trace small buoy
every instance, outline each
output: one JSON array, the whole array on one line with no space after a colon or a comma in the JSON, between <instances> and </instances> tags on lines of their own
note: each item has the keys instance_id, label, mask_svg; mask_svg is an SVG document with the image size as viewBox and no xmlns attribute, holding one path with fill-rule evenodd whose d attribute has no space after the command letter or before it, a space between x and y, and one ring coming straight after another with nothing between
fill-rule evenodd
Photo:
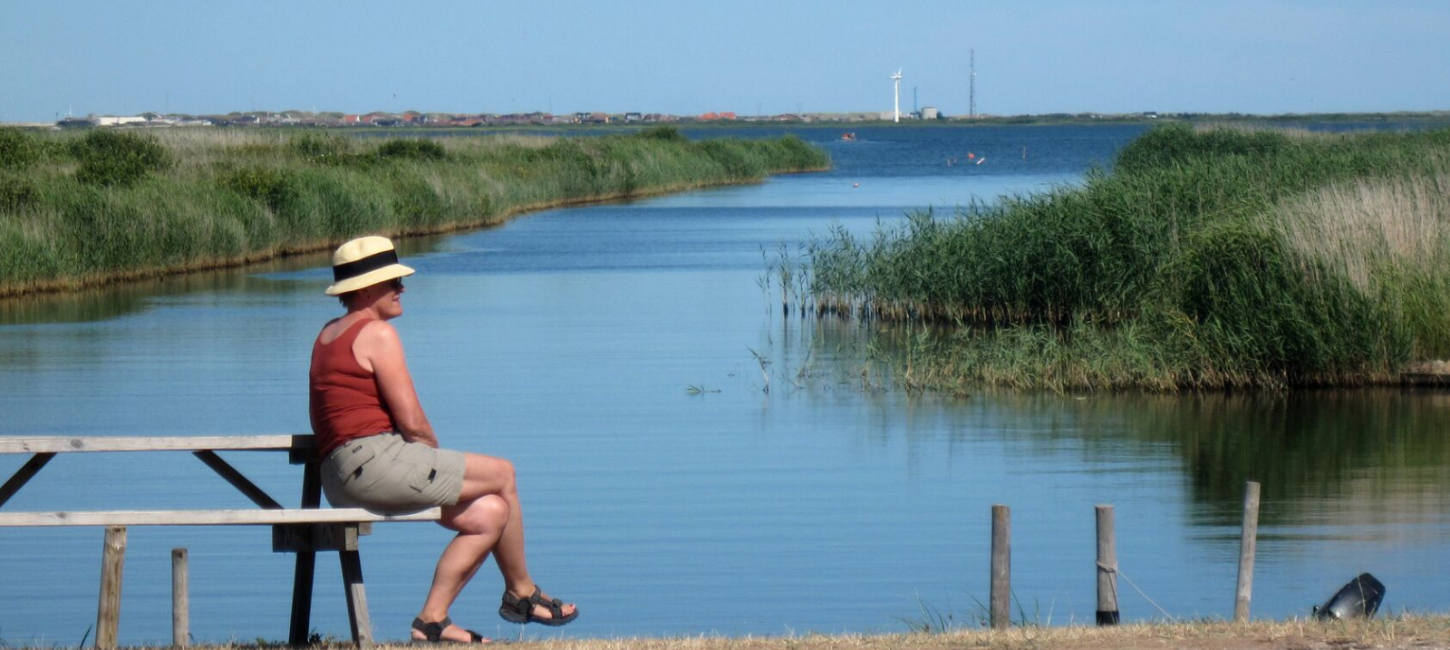
<instances>
[{"instance_id":1,"label":"small buoy","mask_svg":"<svg viewBox=\"0 0 1450 650\"><path fill-rule=\"evenodd\" d=\"M853 183L853 188L858 188L859 186L859 182L855 182L857 183Z\"/></svg>"},{"instance_id":2,"label":"small buoy","mask_svg":"<svg viewBox=\"0 0 1450 650\"><path fill-rule=\"evenodd\" d=\"M968 159L970 160L975 158L975 154L970 152L967 155Z\"/></svg>"}]
</instances>

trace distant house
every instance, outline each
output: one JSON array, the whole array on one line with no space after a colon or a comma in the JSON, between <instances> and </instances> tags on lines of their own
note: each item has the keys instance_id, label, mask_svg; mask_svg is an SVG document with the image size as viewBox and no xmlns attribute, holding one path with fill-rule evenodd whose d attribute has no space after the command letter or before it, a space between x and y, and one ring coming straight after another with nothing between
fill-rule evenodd
<instances>
[{"instance_id":1,"label":"distant house","mask_svg":"<svg viewBox=\"0 0 1450 650\"><path fill-rule=\"evenodd\" d=\"M627 123L638 122L643 121L643 115L638 112L628 112L624 114L624 121Z\"/></svg>"},{"instance_id":2,"label":"distant house","mask_svg":"<svg viewBox=\"0 0 1450 650\"><path fill-rule=\"evenodd\" d=\"M804 121L801 116L793 114L780 114L770 118L771 121L780 122L800 122Z\"/></svg>"},{"instance_id":3,"label":"distant house","mask_svg":"<svg viewBox=\"0 0 1450 650\"><path fill-rule=\"evenodd\" d=\"M357 125L360 121L360 116L356 114L344 114L342 118L342 123L345 125Z\"/></svg>"},{"instance_id":4,"label":"distant house","mask_svg":"<svg viewBox=\"0 0 1450 650\"><path fill-rule=\"evenodd\" d=\"M708 112L699 116L698 119L701 121L711 121L721 119L718 113L712 112Z\"/></svg>"},{"instance_id":5,"label":"distant house","mask_svg":"<svg viewBox=\"0 0 1450 650\"><path fill-rule=\"evenodd\" d=\"M98 126L120 126L134 124L145 124L146 118L139 116L102 116L95 119Z\"/></svg>"}]
</instances>

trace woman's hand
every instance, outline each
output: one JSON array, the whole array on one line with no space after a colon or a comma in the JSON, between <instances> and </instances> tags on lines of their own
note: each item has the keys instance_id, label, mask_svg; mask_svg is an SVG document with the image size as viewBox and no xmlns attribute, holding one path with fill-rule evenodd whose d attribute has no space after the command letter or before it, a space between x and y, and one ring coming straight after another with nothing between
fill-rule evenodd
<instances>
[{"instance_id":1,"label":"woman's hand","mask_svg":"<svg viewBox=\"0 0 1450 650\"><path fill-rule=\"evenodd\" d=\"M374 321L363 327L354 344L353 351L356 359L363 368L373 372L381 397L391 414L399 433L408 441L422 443L437 448L438 441L418 399L406 362L402 344L396 330L385 321Z\"/></svg>"}]
</instances>

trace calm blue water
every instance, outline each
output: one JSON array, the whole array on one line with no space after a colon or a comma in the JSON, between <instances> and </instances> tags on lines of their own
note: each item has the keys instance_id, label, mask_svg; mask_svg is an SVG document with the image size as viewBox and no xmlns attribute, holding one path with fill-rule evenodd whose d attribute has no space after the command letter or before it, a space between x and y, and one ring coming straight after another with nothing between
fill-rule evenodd
<instances>
[{"instance_id":1,"label":"calm blue water","mask_svg":"<svg viewBox=\"0 0 1450 650\"><path fill-rule=\"evenodd\" d=\"M981 128L857 129L858 142L840 142L838 130L801 130L830 150L837 167L827 173L776 177L763 184L537 214L494 229L405 243L401 251L414 268L399 326L424 406L445 445L511 458L519 467L534 577L553 594L581 604L581 619L560 631L528 630L530 637L898 631L933 612L967 625L986 615L991 505L1013 507L1013 588L1027 619L1054 624L1091 621L1095 610L1094 504L1115 505L1121 570L1142 592L1176 618L1232 615L1243 480L1265 483L1253 612L1260 617L1300 615L1363 570L1387 584L1391 610L1446 611L1450 597L1442 586L1450 536L1450 396L1434 392L1360 391L1261 396L1056 396L987 391L967 398L905 395L865 367L852 347L863 335L848 324L781 318L778 296L760 288L766 259L835 224L863 235L915 208L939 209L1077 182L1091 165L1104 166L1139 127ZM63 298L0 305L0 434L161 435L306 432L306 365L315 330L340 309L320 292L329 283L325 255L260 268L189 277ZM191 553L192 629L199 642L286 638L293 557L272 553L266 528L132 528L125 572L121 643L160 643L169 640L169 549L186 546ZM75 645L94 622L102 534L100 529L0 530L0 640L9 645ZM60 456L6 506L6 510L247 507L250 503L186 454ZM364 541L363 564L378 638L405 639L448 532L427 524L384 525ZM516 635L495 613L502 586L490 562L454 608L453 619L493 636ZM300 477L278 454L230 454L229 458L280 500L295 504ZM337 563L320 555L313 625L321 634L347 636ZM1120 584L1125 619L1164 617L1127 582ZM0 456L0 475L12 473L25 459ZM986 163L959 164L969 151Z\"/></svg>"}]
</instances>

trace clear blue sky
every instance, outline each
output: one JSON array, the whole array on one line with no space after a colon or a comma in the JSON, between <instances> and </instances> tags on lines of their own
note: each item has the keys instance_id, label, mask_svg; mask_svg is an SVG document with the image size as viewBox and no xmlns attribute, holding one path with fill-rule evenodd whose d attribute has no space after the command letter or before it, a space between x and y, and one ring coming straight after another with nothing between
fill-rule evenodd
<instances>
[{"instance_id":1,"label":"clear blue sky","mask_svg":"<svg viewBox=\"0 0 1450 650\"><path fill-rule=\"evenodd\" d=\"M1273 113L1450 109L1450 0L1219 0L1214 2L1113 0L976 1L972 0L768 0L416 2L137 2L0 0L0 121L49 120L66 113L133 114L148 110L199 113L258 110L509 112L639 111L668 113L877 111L891 109L890 72L903 69L902 107L909 111L915 86L921 105L960 115L968 106L968 49L976 49L978 112L993 114L1162 111Z\"/></svg>"}]
</instances>

